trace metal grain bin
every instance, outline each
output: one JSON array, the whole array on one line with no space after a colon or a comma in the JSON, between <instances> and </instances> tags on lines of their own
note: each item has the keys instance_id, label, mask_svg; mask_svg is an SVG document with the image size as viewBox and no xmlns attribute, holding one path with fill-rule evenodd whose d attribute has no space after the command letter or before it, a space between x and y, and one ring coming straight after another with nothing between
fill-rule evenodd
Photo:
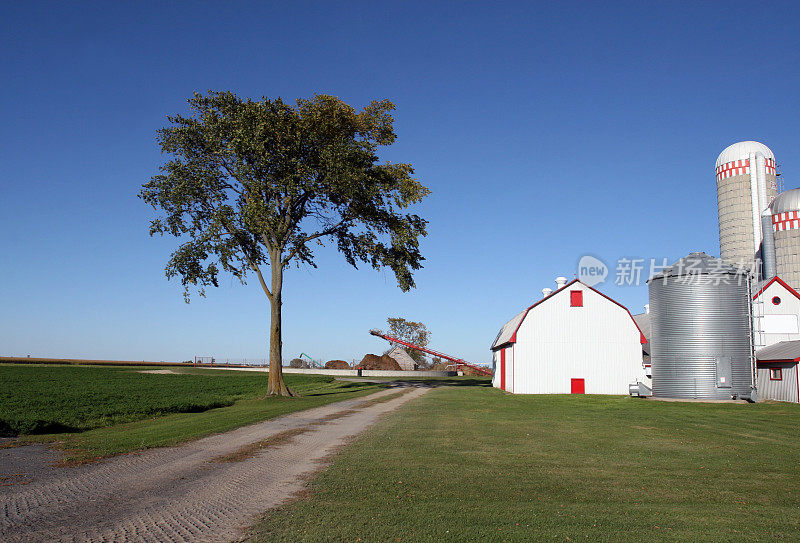
<instances>
[{"instance_id":1,"label":"metal grain bin","mask_svg":"<svg viewBox=\"0 0 800 543\"><path fill-rule=\"evenodd\" d=\"M739 398L755 399L752 387L751 312L749 278L749 270L734 267L704 253L692 253L648 280L651 326L652 393L654 397L670 398L725 399Z\"/></svg>"}]
</instances>

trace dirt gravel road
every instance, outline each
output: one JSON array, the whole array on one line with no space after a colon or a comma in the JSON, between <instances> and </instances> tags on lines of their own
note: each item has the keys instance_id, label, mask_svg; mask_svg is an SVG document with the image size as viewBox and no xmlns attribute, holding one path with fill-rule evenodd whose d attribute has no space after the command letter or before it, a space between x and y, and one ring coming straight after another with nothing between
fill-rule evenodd
<instances>
[{"instance_id":1,"label":"dirt gravel road","mask_svg":"<svg viewBox=\"0 0 800 543\"><path fill-rule=\"evenodd\" d=\"M331 453L375 422L382 415L427 392L427 388L408 387L400 397L383 398L397 393L398 389L389 389L369 396L296 413L174 447L151 450L112 458L94 464L63 468L49 467L46 463L53 455L39 446L0 450L0 478L6 482L0 489L0 540L6 542L63 541L67 542L90 541L217 542L238 540L259 514L286 501L303 488L305 478L322 467Z\"/></svg>"}]
</instances>

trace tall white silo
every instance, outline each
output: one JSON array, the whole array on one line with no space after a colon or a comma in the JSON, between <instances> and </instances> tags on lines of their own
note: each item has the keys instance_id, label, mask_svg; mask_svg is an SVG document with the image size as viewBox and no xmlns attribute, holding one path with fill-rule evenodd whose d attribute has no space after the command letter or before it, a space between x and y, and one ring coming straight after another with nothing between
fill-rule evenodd
<instances>
[{"instance_id":1,"label":"tall white silo","mask_svg":"<svg viewBox=\"0 0 800 543\"><path fill-rule=\"evenodd\" d=\"M772 203L772 220L774 231L774 238L776 269L778 276L796 290L800 288L800 189L793 189L782 192Z\"/></svg>"},{"instance_id":2,"label":"tall white silo","mask_svg":"<svg viewBox=\"0 0 800 543\"><path fill-rule=\"evenodd\" d=\"M752 267L754 262L761 260L762 227L761 214L777 196L777 177L775 157L772 151L762 143L751 141L744 141L728 146L719 156L716 162L716 168L721 258L728 263Z\"/></svg>"}]
</instances>

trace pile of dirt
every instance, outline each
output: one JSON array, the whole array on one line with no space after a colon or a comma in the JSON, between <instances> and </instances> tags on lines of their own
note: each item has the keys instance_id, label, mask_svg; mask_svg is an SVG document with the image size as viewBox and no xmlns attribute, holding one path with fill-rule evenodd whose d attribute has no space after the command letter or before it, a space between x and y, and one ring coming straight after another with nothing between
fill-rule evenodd
<instances>
[{"instance_id":1,"label":"pile of dirt","mask_svg":"<svg viewBox=\"0 0 800 543\"><path fill-rule=\"evenodd\" d=\"M342 360L329 360L325 365L325 369L350 369L350 365L346 361Z\"/></svg>"},{"instance_id":2,"label":"pile of dirt","mask_svg":"<svg viewBox=\"0 0 800 543\"><path fill-rule=\"evenodd\" d=\"M395 359L385 354L381 356L373 354L366 354L364 357L358 367L362 369L375 370L387 370L402 371L401 367Z\"/></svg>"}]
</instances>

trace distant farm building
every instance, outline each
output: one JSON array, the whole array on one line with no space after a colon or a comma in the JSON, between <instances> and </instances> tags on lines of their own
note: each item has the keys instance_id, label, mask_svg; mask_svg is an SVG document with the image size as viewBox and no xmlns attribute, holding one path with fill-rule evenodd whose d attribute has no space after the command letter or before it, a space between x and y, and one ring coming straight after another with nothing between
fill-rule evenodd
<instances>
[{"instance_id":1,"label":"distant farm building","mask_svg":"<svg viewBox=\"0 0 800 543\"><path fill-rule=\"evenodd\" d=\"M544 289L545 297L518 314L503 326L492 345L494 374L493 386L509 392L528 394L559 394L566 393L609 394L628 394L630 383L646 383L641 347L647 340L626 308L614 300L576 279L569 283L559 278L556 292Z\"/></svg>"},{"instance_id":2,"label":"distant farm building","mask_svg":"<svg viewBox=\"0 0 800 543\"><path fill-rule=\"evenodd\" d=\"M407 352L406 350L399 346L395 345L388 351L385 354L397 361L402 370L411 371L417 369L417 364L411 356Z\"/></svg>"}]
</instances>

